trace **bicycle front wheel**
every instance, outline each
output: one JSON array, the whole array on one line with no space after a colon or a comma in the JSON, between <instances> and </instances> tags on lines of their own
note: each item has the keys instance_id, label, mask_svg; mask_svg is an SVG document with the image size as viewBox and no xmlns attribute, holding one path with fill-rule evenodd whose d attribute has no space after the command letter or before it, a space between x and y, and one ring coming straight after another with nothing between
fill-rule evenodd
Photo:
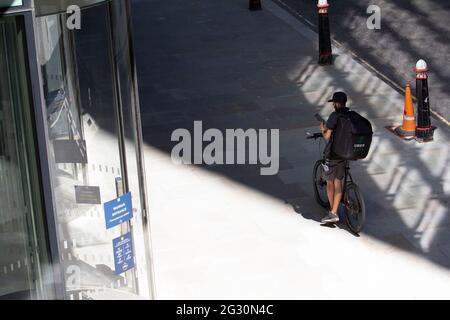
<instances>
[{"instance_id":1,"label":"bicycle front wheel","mask_svg":"<svg viewBox=\"0 0 450 320\"><path fill-rule=\"evenodd\" d=\"M363 197L361 192L359 188L356 184L350 183L347 187L345 192L344 199L345 214L346 220L348 226L354 233L358 234L362 231L366 218L365 205Z\"/></svg>"},{"instance_id":2,"label":"bicycle front wheel","mask_svg":"<svg viewBox=\"0 0 450 320\"><path fill-rule=\"evenodd\" d=\"M320 160L316 162L313 173L313 181L315 196L317 203L329 211L330 207L329 202L327 194L327 182L324 178L323 165L322 166L323 162L324 161Z\"/></svg>"}]
</instances>

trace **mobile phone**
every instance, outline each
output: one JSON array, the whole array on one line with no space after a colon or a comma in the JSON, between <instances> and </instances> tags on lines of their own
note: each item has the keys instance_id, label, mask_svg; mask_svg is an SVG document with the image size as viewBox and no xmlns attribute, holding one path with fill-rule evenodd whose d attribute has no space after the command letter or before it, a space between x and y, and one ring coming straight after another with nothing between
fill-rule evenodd
<instances>
[{"instance_id":1,"label":"mobile phone","mask_svg":"<svg viewBox=\"0 0 450 320\"><path fill-rule=\"evenodd\" d=\"M316 119L320 122L321 122L325 123L326 121L320 116L321 115L317 113L314 115Z\"/></svg>"}]
</instances>

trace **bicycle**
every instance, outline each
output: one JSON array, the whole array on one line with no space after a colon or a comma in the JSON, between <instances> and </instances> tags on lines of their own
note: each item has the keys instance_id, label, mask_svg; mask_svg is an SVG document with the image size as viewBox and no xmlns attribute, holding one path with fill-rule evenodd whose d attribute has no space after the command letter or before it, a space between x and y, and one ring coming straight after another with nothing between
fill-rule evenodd
<instances>
[{"instance_id":1,"label":"bicycle","mask_svg":"<svg viewBox=\"0 0 450 320\"><path fill-rule=\"evenodd\" d=\"M343 186L343 194L341 204L344 209L346 223L350 230L356 234L359 234L362 230L364 226L366 215L364 199L360 189L353 179L350 172L350 161L346 161L346 165ZM323 171L323 166L325 163L325 157L322 159L317 161L314 167L313 174L313 179L315 198L319 205L320 205L329 211L330 206L327 194L327 182L324 178ZM323 137L322 133L313 133L307 132L307 139L312 139L316 140Z\"/></svg>"}]
</instances>

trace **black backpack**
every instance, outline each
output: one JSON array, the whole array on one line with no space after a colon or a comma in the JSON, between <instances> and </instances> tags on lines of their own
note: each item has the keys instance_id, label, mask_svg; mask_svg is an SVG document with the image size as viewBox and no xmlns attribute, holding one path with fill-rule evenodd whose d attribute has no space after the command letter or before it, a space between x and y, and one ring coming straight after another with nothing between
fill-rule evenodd
<instances>
[{"instance_id":1,"label":"black backpack","mask_svg":"<svg viewBox=\"0 0 450 320\"><path fill-rule=\"evenodd\" d=\"M331 158L335 159L352 160L358 160L366 158L370 150L373 133L372 126L369 120L368 120L353 110L340 115L332 137Z\"/></svg>"}]
</instances>

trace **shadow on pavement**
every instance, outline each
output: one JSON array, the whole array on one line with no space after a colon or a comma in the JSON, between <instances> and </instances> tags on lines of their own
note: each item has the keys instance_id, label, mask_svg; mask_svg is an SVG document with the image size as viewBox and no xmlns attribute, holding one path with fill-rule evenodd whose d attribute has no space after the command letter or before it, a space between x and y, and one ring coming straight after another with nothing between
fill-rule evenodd
<instances>
[{"instance_id":1,"label":"shadow on pavement","mask_svg":"<svg viewBox=\"0 0 450 320\"><path fill-rule=\"evenodd\" d=\"M355 179L360 184L366 197L367 219L366 234L406 251L422 256L449 269L450 259L446 251L450 243L448 210L449 198L443 186L450 162L448 148L441 149L435 168L422 156L433 153L433 145L423 147L386 137L385 126L388 117L392 117L392 105L376 104L376 87L371 95L373 76L363 78L358 81L350 80L353 71L341 72L332 67L324 69L317 66L315 47L285 24L266 11L251 13L239 1L213 2L199 0L187 2L179 0L167 2L147 0L134 2L135 39L139 78L144 142L170 155L175 143L170 141L172 132L180 127L193 131L193 121L202 120L204 129L216 128L222 131L228 128L280 129L280 173L275 176L260 176L260 166L229 165L201 166L204 170L223 176L291 204L295 212L310 220L319 221L324 213L322 208L315 203L311 183L312 169L321 152L318 146L306 141L305 131L317 128L313 115L318 112L326 113L332 110L324 103L335 89L342 88L354 99L354 106L364 111L377 127L370 159L354 165L351 169ZM97 99L109 99L106 91L92 93L94 106ZM414 197L414 192L429 194L424 202ZM448 130L438 129L443 141L448 141ZM81 86L86 88L99 79L85 79ZM380 101L389 102L389 97L382 97ZM404 185L412 187L408 191Z\"/></svg>"},{"instance_id":2,"label":"shadow on pavement","mask_svg":"<svg viewBox=\"0 0 450 320\"><path fill-rule=\"evenodd\" d=\"M448 230L450 221L447 216L448 198L443 187L443 177L449 164L448 150L443 150L443 172L435 173L419 155L420 147L384 137L383 127L389 114L370 100L372 95L368 93L372 78L360 80L366 84L361 86L347 80L348 74L340 74L332 69L322 69L317 66L315 47L291 40L296 37L290 28L276 19L266 17L271 13L254 14L242 9L236 1L224 4L210 4L206 1L159 3L155 1L135 1L134 13L144 141L150 145L170 154L175 143L171 142L171 134L175 129L184 128L192 131L194 121L202 119L204 128L216 128L222 131L228 128L280 128L280 173L275 176L259 176L259 166L202 166L206 170L222 175L291 204L304 218L319 221L324 211L314 202L310 178L314 161L321 157L317 147L304 142L304 130L317 126L312 114L323 111L324 102L335 88L345 88L358 106L367 103L364 110L369 118L380 124L374 140L372 159L355 165L355 180L362 182L367 204L367 223L365 233L402 249L425 257L445 267L450 268L450 259L441 251L440 246L449 244ZM418 190L423 186L431 196L423 203L414 203L414 195L398 188L408 180L408 175L397 171L393 166L405 168L412 174L420 176L422 186L413 185ZM381 189L376 175L393 179ZM444 140L448 140L448 130L439 130ZM402 155L395 150L409 150ZM218 9L222 14L213 16ZM427 244L423 244L425 236Z\"/></svg>"},{"instance_id":3,"label":"shadow on pavement","mask_svg":"<svg viewBox=\"0 0 450 320\"><path fill-rule=\"evenodd\" d=\"M450 12L450 3L442 0L422 0L418 1L402 0L395 1L377 0L369 2L362 0L351 0L347 1L331 1L330 17L332 34L335 39L354 52L401 87L408 83L415 85L413 68L418 59L425 59L431 68L430 83L430 95L433 99L431 104L433 109L448 120L450 116L450 96L447 89L450 85L450 70L448 62L450 58L450 50L449 39L450 29L446 18ZM298 12L312 24L317 25L316 0L274 0L283 3L296 12ZM381 30L369 30L365 24L369 16L366 12L369 5L378 5L381 9Z\"/></svg>"}]
</instances>

